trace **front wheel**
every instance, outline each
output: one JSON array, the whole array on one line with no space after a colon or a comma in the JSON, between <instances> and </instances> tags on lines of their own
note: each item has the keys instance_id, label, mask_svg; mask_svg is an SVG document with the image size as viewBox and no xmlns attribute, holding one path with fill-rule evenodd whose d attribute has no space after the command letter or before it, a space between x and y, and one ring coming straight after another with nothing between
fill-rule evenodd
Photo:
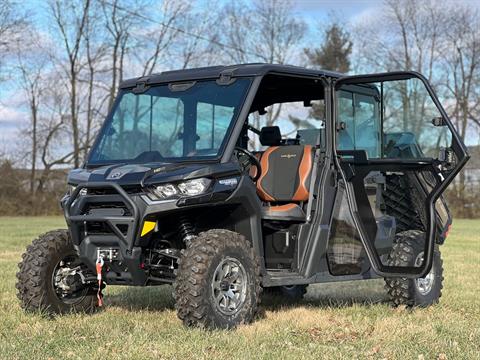
<instances>
[{"instance_id":1,"label":"front wheel","mask_svg":"<svg viewBox=\"0 0 480 360\"><path fill-rule=\"evenodd\" d=\"M410 307L425 307L439 302L443 285L443 264L440 251L437 244L434 250L433 263L430 272L424 277L415 279L399 278L385 278L386 289L394 306L404 305ZM422 266L424 252L425 233L418 230L408 230L397 234L393 248L389 256L388 261L388 266Z\"/></svg>"},{"instance_id":2,"label":"front wheel","mask_svg":"<svg viewBox=\"0 0 480 360\"><path fill-rule=\"evenodd\" d=\"M22 261L18 264L19 270L16 275L17 279L16 287L19 300L23 309L27 311L37 311L55 314L74 312L90 312L95 309L96 301L94 285L88 282L87 276L92 277L85 265L81 263L74 250L69 234L67 230L56 230L44 234L35 240L27 247L26 251L22 256Z\"/></svg>"},{"instance_id":3,"label":"front wheel","mask_svg":"<svg viewBox=\"0 0 480 360\"><path fill-rule=\"evenodd\" d=\"M174 294L176 302L177 315L185 325L209 328L231 329L242 323L249 323L254 319L259 305L261 288L259 260L250 243L240 234L226 230L210 230L200 234L192 240L183 253L180 260L174 287Z\"/></svg>"}]
</instances>

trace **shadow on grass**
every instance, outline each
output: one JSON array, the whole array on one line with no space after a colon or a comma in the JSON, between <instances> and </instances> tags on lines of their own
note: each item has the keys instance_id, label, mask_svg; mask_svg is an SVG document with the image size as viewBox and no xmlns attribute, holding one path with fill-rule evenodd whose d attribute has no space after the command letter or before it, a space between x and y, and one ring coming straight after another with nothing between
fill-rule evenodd
<instances>
[{"instance_id":1,"label":"shadow on grass","mask_svg":"<svg viewBox=\"0 0 480 360\"><path fill-rule=\"evenodd\" d=\"M332 308L347 308L356 305L368 307L377 304L387 304L388 300L383 285L383 281L373 280L360 281L325 284L316 284L309 287L304 299L299 301L289 301L283 297L277 295L265 294L262 295L260 314L266 311L279 311L304 306L321 309ZM149 311L156 312L174 309L174 300L172 294L173 288L169 285L151 287L111 287L107 293L105 298L107 306L118 307L130 311Z\"/></svg>"},{"instance_id":2,"label":"shadow on grass","mask_svg":"<svg viewBox=\"0 0 480 360\"><path fill-rule=\"evenodd\" d=\"M309 286L307 293L303 300L295 301L288 300L280 296L265 294L262 297L262 308L271 311L278 311L284 309L289 309L301 306L305 306L322 309L331 308L346 308L358 305L368 307L377 304L388 304L389 300L383 286L383 280L368 280L366 281L354 281L339 283L317 284Z\"/></svg>"},{"instance_id":3,"label":"shadow on grass","mask_svg":"<svg viewBox=\"0 0 480 360\"><path fill-rule=\"evenodd\" d=\"M174 309L174 300L172 294L173 288L169 285L161 285L163 286L145 287L114 287L112 293L106 293L105 300L107 306L119 307L131 311L150 311L155 312Z\"/></svg>"}]
</instances>

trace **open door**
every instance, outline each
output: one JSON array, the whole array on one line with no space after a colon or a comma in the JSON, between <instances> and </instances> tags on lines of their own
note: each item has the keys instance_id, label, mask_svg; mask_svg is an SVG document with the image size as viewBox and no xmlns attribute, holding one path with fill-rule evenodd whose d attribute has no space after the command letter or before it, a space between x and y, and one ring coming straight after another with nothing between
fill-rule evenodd
<instances>
[{"instance_id":1,"label":"open door","mask_svg":"<svg viewBox=\"0 0 480 360\"><path fill-rule=\"evenodd\" d=\"M449 215L441 194L468 160L466 149L426 79L422 75L412 72L397 72L362 76L341 77L333 86L333 117L336 123L335 141L336 165L339 172L339 188L345 196L344 203L348 205L348 214L339 215L336 228L344 229L350 225L352 236L360 240L374 270L381 276L422 277L430 271L436 238L448 225ZM423 249L412 266L400 266L388 262L388 255L395 244L395 240L399 233L413 230L424 233L424 238L421 245Z\"/></svg>"}]
</instances>

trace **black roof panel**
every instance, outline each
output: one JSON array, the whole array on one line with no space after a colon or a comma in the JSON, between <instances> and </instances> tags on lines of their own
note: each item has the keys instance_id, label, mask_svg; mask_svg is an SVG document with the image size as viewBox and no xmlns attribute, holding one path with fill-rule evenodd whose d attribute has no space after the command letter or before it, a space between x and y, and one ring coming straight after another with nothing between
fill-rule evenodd
<instances>
[{"instance_id":1,"label":"black roof panel","mask_svg":"<svg viewBox=\"0 0 480 360\"><path fill-rule=\"evenodd\" d=\"M331 71L308 69L303 67L288 65L257 63L251 63L247 64L243 64L223 66L215 66L187 69L168 71L143 77L134 78L123 81L119 87L126 88L134 87L138 81L143 81L149 84L166 83L170 82L196 80L211 78L218 78L222 72L231 72L233 76L260 76L270 72L300 75L317 76L325 76L337 78L343 76L343 74Z\"/></svg>"}]
</instances>

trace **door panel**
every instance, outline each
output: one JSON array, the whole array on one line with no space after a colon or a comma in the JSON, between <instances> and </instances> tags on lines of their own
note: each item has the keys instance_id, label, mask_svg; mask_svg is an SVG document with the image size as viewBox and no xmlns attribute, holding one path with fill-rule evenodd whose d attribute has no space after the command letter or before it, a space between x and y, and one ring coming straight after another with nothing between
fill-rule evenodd
<instances>
[{"instance_id":1,"label":"door panel","mask_svg":"<svg viewBox=\"0 0 480 360\"><path fill-rule=\"evenodd\" d=\"M402 72L364 76L353 76L339 79L336 84L333 98L336 127L336 164L345 187L351 217L373 268L379 275L387 276L422 277L430 270L436 234L437 215L434 205L444 190L469 158L465 148L426 80L420 74ZM418 235L414 240L417 244L419 261L402 266L388 262L388 257L401 233L414 229Z\"/></svg>"},{"instance_id":2,"label":"door panel","mask_svg":"<svg viewBox=\"0 0 480 360\"><path fill-rule=\"evenodd\" d=\"M358 232L349 210L348 201L346 195L344 182L341 179L338 184L330 229L327 254L329 270L332 275L348 275L361 273L364 268L366 257L364 248Z\"/></svg>"}]
</instances>

